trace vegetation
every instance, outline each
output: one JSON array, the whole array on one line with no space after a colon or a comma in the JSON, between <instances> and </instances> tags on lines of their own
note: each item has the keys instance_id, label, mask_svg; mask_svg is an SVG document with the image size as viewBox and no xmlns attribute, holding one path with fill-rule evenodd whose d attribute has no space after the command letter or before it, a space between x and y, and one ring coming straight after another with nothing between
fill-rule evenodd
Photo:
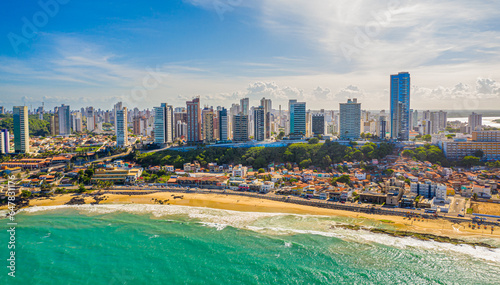
<instances>
[{"instance_id":1,"label":"vegetation","mask_svg":"<svg viewBox=\"0 0 500 285\"><path fill-rule=\"evenodd\" d=\"M439 147L434 145L426 144L425 146L416 148L413 150L407 149L402 152L402 156L409 157L421 161L428 161L432 163L437 163L445 166L449 165L449 161L446 158L443 152Z\"/></svg>"},{"instance_id":2,"label":"vegetation","mask_svg":"<svg viewBox=\"0 0 500 285\"><path fill-rule=\"evenodd\" d=\"M24 198L28 198L31 197L31 191L27 190L22 190L21 196Z\"/></svg>"},{"instance_id":3,"label":"vegetation","mask_svg":"<svg viewBox=\"0 0 500 285\"><path fill-rule=\"evenodd\" d=\"M221 148L217 147L201 148L186 151L166 150L154 153L139 154L138 152L134 152L129 155L128 159L135 160L144 167L154 165L164 165L168 164L173 165L177 168L181 168L185 162L198 161L202 166L206 166L210 162L215 162L219 164L228 164L232 163L237 164L251 165L256 169L268 167L268 163L290 163L301 167L306 168L312 165L324 168L330 167L334 163L339 163L343 161L361 161L367 159L382 158L392 153L393 149L392 145L386 143L382 143L378 146L373 143L368 143L360 148L353 146L346 146L333 142L328 141L324 143L311 144L301 143L292 144L286 147L274 147L230 148Z\"/></svg>"}]
</instances>

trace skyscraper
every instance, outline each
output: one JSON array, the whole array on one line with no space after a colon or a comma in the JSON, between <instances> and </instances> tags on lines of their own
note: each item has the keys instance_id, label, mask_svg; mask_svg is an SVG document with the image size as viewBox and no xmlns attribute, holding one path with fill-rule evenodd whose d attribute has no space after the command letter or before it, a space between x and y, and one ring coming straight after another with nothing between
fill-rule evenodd
<instances>
[{"instance_id":1,"label":"skyscraper","mask_svg":"<svg viewBox=\"0 0 500 285\"><path fill-rule=\"evenodd\" d=\"M188 129L187 140L189 142L199 142L202 140L201 133L201 121L200 102L200 98L195 98L191 101L186 101L187 107L187 125Z\"/></svg>"},{"instance_id":2,"label":"skyscraper","mask_svg":"<svg viewBox=\"0 0 500 285\"><path fill-rule=\"evenodd\" d=\"M289 100L289 109L290 131L290 135L297 136L304 136L306 133L306 102L297 102L297 100Z\"/></svg>"},{"instance_id":3,"label":"skyscraper","mask_svg":"<svg viewBox=\"0 0 500 285\"><path fill-rule=\"evenodd\" d=\"M59 135L59 116L58 107L55 107L54 113L50 118L50 126L51 136L55 136Z\"/></svg>"},{"instance_id":4,"label":"skyscraper","mask_svg":"<svg viewBox=\"0 0 500 285\"><path fill-rule=\"evenodd\" d=\"M249 115L249 98L244 98L240 99L240 112L244 115Z\"/></svg>"},{"instance_id":5,"label":"skyscraper","mask_svg":"<svg viewBox=\"0 0 500 285\"><path fill-rule=\"evenodd\" d=\"M482 129L482 114L478 114L473 112L468 118L469 132L470 133L472 133L474 131L481 131Z\"/></svg>"},{"instance_id":6,"label":"skyscraper","mask_svg":"<svg viewBox=\"0 0 500 285\"><path fill-rule=\"evenodd\" d=\"M228 140L228 118L227 109L226 109L222 107L221 110L218 111L219 125L219 140L224 141Z\"/></svg>"},{"instance_id":7,"label":"skyscraper","mask_svg":"<svg viewBox=\"0 0 500 285\"><path fill-rule=\"evenodd\" d=\"M74 112L71 117L72 117L72 128L74 132L78 133L82 132L83 128L82 121L82 115L81 113L77 111L78 112Z\"/></svg>"},{"instance_id":8,"label":"skyscraper","mask_svg":"<svg viewBox=\"0 0 500 285\"><path fill-rule=\"evenodd\" d=\"M324 135L325 131L325 118L323 113L315 113L317 114L312 114L312 133L316 136L320 135Z\"/></svg>"},{"instance_id":9,"label":"skyscraper","mask_svg":"<svg viewBox=\"0 0 500 285\"><path fill-rule=\"evenodd\" d=\"M240 113L240 114L233 116L233 141L236 142L245 142L249 140L248 129L248 116Z\"/></svg>"},{"instance_id":10,"label":"skyscraper","mask_svg":"<svg viewBox=\"0 0 500 285\"><path fill-rule=\"evenodd\" d=\"M86 110L85 115L87 124L86 122L86 124L87 130L91 132L95 130L96 128L95 112L93 107L87 107Z\"/></svg>"},{"instance_id":11,"label":"skyscraper","mask_svg":"<svg viewBox=\"0 0 500 285\"><path fill-rule=\"evenodd\" d=\"M267 99L263 98L261 100L261 106L263 107L264 111L264 125L265 131L264 129L265 135L265 139L270 139L271 135L271 117L272 103L271 99Z\"/></svg>"},{"instance_id":12,"label":"skyscraper","mask_svg":"<svg viewBox=\"0 0 500 285\"><path fill-rule=\"evenodd\" d=\"M409 140L410 122L410 83L410 74L407 72L401 72L396 75L391 75L391 92L390 96L391 118L391 138L394 139L405 141Z\"/></svg>"},{"instance_id":13,"label":"skyscraper","mask_svg":"<svg viewBox=\"0 0 500 285\"><path fill-rule=\"evenodd\" d=\"M8 129L4 129L0 130L0 153L5 154L9 153L10 151L10 137Z\"/></svg>"},{"instance_id":14,"label":"skyscraper","mask_svg":"<svg viewBox=\"0 0 500 285\"><path fill-rule=\"evenodd\" d=\"M174 126L173 107L166 103L162 103L160 107L154 107L154 142L157 144L172 143L174 134Z\"/></svg>"},{"instance_id":15,"label":"skyscraper","mask_svg":"<svg viewBox=\"0 0 500 285\"><path fill-rule=\"evenodd\" d=\"M360 136L361 112L361 104L357 102L357 98L348 99L347 103L340 103L340 134L340 138L345 139L358 139Z\"/></svg>"},{"instance_id":16,"label":"skyscraper","mask_svg":"<svg viewBox=\"0 0 500 285\"><path fill-rule=\"evenodd\" d=\"M214 142L215 141L214 136L214 113L212 108L205 107L202 111L202 124L203 128L202 131L203 137L203 141L206 143Z\"/></svg>"},{"instance_id":17,"label":"skyscraper","mask_svg":"<svg viewBox=\"0 0 500 285\"><path fill-rule=\"evenodd\" d=\"M14 148L16 153L29 153L29 129L28 110L27 106L14 106L13 109L13 119L14 141Z\"/></svg>"},{"instance_id":18,"label":"skyscraper","mask_svg":"<svg viewBox=\"0 0 500 285\"><path fill-rule=\"evenodd\" d=\"M128 145L128 126L127 109L126 107L122 107L121 102L115 106L115 131L117 147L123 147Z\"/></svg>"},{"instance_id":19,"label":"skyscraper","mask_svg":"<svg viewBox=\"0 0 500 285\"><path fill-rule=\"evenodd\" d=\"M265 139L265 108L262 106L260 106L254 109L254 139L258 141L264 141Z\"/></svg>"},{"instance_id":20,"label":"skyscraper","mask_svg":"<svg viewBox=\"0 0 500 285\"><path fill-rule=\"evenodd\" d=\"M71 134L71 121L70 106L66 105L61 105L58 109L57 111L59 120L59 129L58 131L59 135L63 136L67 136Z\"/></svg>"}]
</instances>

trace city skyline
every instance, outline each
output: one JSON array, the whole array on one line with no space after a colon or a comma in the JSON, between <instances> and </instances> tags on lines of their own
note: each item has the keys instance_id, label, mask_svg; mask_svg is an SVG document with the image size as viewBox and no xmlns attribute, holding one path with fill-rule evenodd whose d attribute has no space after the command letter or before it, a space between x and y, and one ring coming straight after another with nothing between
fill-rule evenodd
<instances>
[{"instance_id":1,"label":"city skyline","mask_svg":"<svg viewBox=\"0 0 500 285\"><path fill-rule=\"evenodd\" d=\"M387 75L403 70L412 73L412 109L427 109L430 104L436 109L475 110L500 108L500 87L497 66L500 27L493 22L500 4L484 1L471 5L465 1L446 3L395 1L395 6L364 1L327 3L322 1L305 4L298 1L220 2L226 5L218 8L213 1L192 0L163 3L131 3L107 16L111 8L109 3L85 3L69 2L47 10L43 6L7 3L6 24L0 28L5 36L0 42L1 104L9 108L23 104L37 106L44 102L49 110L63 102L77 108L90 105L109 110L119 100L127 107L151 108L165 102L178 107L195 96L219 106L231 107L225 104L248 96L252 107L263 97L273 100L275 106L287 104L288 98L307 102L311 109L333 109L348 98L358 98L367 109L389 109L389 91ZM48 21L32 20L43 11ZM367 44L357 45L362 38Z\"/></svg>"}]
</instances>

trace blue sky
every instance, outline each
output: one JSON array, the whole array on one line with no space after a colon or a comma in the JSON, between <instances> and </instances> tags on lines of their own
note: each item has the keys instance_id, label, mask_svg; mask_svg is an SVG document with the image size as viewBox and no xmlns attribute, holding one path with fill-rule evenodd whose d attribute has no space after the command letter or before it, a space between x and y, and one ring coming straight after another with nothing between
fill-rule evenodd
<instances>
[{"instance_id":1,"label":"blue sky","mask_svg":"<svg viewBox=\"0 0 500 285\"><path fill-rule=\"evenodd\" d=\"M200 94L202 104L229 106L247 95L255 106L261 97L271 98L275 107L279 104L286 106L287 99L306 100L310 109L338 109L338 103L357 96L365 109L388 109L388 92L389 74L408 70L412 76L412 107L419 109L491 109L500 107L500 25L498 19L499 1L388 1L346 0L334 1L262 0L248 1L238 0L100 1L52 0L40 2L50 3L48 12L34 0L2 1L0 16L0 103L8 107L23 104L38 106L42 101L50 108L63 103L71 105L73 109L91 105L109 110L120 99L129 107L150 108L164 102L183 107L187 99ZM34 34L29 26L37 29Z\"/></svg>"}]
</instances>

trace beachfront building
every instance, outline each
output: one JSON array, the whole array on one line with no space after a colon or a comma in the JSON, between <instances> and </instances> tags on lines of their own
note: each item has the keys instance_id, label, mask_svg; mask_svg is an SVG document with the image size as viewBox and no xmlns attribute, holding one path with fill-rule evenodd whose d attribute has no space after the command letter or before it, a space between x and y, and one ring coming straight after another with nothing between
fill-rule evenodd
<instances>
[{"instance_id":1,"label":"beachfront building","mask_svg":"<svg viewBox=\"0 0 500 285\"><path fill-rule=\"evenodd\" d=\"M426 180L428 181L411 183L410 186L410 191L413 193L417 194L417 196L423 196L424 198L431 199L435 197L440 200L444 200L446 199L446 195L447 189L446 185L434 183L432 181L428 180Z\"/></svg>"},{"instance_id":2,"label":"beachfront building","mask_svg":"<svg viewBox=\"0 0 500 285\"><path fill-rule=\"evenodd\" d=\"M96 183L99 181L109 181L115 184L130 184L135 183L142 174L143 168L121 168L113 167L111 168L101 168L97 169L92 177L91 182Z\"/></svg>"}]
</instances>

